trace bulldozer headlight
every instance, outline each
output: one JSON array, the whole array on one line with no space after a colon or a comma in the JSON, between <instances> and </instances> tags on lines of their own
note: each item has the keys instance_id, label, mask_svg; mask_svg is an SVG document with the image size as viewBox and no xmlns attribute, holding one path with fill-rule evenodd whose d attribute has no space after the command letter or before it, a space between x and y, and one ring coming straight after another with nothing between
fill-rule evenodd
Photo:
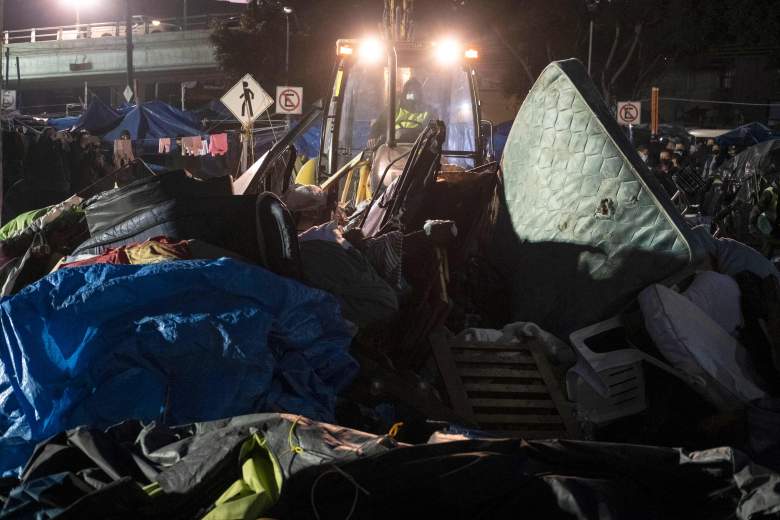
<instances>
[{"instance_id":1,"label":"bulldozer headlight","mask_svg":"<svg viewBox=\"0 0 780 520\"><path fill-rule=\"evenodd\" d=\"M338 54L341 56L351 56L353 53L353 49L351 46L347 45L340 45L338 49Z\"/></svg>"},{"instance_id":2,"label":"bulldozer headlight","mask_svg":"<svg viewBox=\"0 0 780 520\"><path fill-rule=\"evenodd\" d=\"M462 54L462 46L456 41L451 39L447 39L434 43L434 54L437 61L442 64L445 65L453 64L461 58Z\"/></svg>"},{"instance_id":3,"label":"bulldozer headlight","mask_svg":"<svg viewBox=\"0 0 780 520\"><path fill-rule=\"evenodd\" d=\"M360 60L369 63L375 63L380 61L384 54L384 47L380 41L374 38L369 38L362 40L358 49L358 56Z\"/></svg>"},{"instance_id":4,"label":"bulldozer headlight","mask_svg":"<svg viewBox=\"0 0 780 520\"><path fill-rule=\"evenodd\" d=\"M468 48L464 53L464 57L467 59L477 59L479 58L479 54L478 50L473 48Z\"/></svg>"}]
</instances>

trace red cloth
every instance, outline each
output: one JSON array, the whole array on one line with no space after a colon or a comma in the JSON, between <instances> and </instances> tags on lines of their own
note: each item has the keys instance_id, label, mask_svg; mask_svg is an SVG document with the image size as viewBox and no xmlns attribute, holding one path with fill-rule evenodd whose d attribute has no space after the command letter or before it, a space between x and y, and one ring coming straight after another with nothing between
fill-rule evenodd
<instances>
[{"instance_id":1,"label":"red cloth","mask_svg":"<svg viewBox=\"0 0 780 520\"><path fill-rule=\"evenodd\" d=\"M226 133L221 133L219 134L215 134L210 136L210 151L212 156L223 155L228 152L228 138Z\"/></svg>"},{"instance_id":2,"label":"red cloth","mask_svg":"<svg viewBox=\"0 0 780 520\"><path fill-rule=\"evenodd\" d=\"M122 264L126 265L135 263L127 253L128 249L132 252L142 248L145 250L132 256L139 256L146 257L142 263L152 263L147 261L156 254L160 257L153 261L165 261L175 259L190 259L192 256L187 241L174 241L166 237L162 236L152 238L144 242L131 244L117 248L109 249L101 255L91 258L63 264L61 268L79 267L100 264ZM154 247L148 247L156 243L164 246L161 251L155 252Z\"/></svg>"},{"instance_id":3,"label":"red cloth","mask_svg":"<svg viewBox=\"0 0 780 520\"><path fill-rule=\"evenodd\" d=\"M113 249L109 249L101 255L91 258L68 263L62 265L61 268L67 268L78 267L101 264L128 264L130 263L125 251L124 247Z\"/></svg>"}]
</instances>

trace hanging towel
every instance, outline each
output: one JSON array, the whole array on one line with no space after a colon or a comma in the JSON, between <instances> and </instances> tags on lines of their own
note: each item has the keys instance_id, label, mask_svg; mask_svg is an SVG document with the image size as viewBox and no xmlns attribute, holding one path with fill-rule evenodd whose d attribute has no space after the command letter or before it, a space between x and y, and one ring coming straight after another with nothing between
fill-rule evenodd
<instances>
[{"instance_id":1,"label":"hanging towel","mask_svg":"<svg viewBox=\"0 0 780 520\"><path fill-rule=\"evenodd\" d=\"M225 155L228 151L228 138L226 133L221 133L219 134L215 134L210 136L210 148L212 156Z\"/></svg>"},{"instance_id":2,"label":"hanging towel","mask_svg":"<svg viewBox=\"0 0 780 520\"><path fill-rule=\"evenodd\" d=\"M191 137L182 137L182 155L196 156L200 154L202 147L201 142L202 140L200 136L195 136Z\"/></svg>"},{"instance_id":3,"label":"hanging towel","mask_svg":"<svg viewBox=\"0 0 780 520\"><path fill-rule=\"evenodd\" d=\"M134 159L132 144L131 140L124 139L114 140L114 161L117 166L124 166Z\"/></svg>"},{"instance_id":4,"label":"hanging towel","mask_svg":"<svg viewBox=\"0 0 780 520\"><path fill-rule=\"evenodd\" d=\"M200 156L205 156L209 155L209 143L208 139L202 139L201 142L201 148L198 154Z\"/></svg>"},{"instance_id":5,"label":"hanging towel","mask_svg":"<svg viewBox=\"0 0 780 520\"><path fill-rule=\"evenodd\" d=\"M171 149L171 139L169 138L163 138L159 139L159 144L158 153L170 153Z\"/></svg>"}]
</instances>

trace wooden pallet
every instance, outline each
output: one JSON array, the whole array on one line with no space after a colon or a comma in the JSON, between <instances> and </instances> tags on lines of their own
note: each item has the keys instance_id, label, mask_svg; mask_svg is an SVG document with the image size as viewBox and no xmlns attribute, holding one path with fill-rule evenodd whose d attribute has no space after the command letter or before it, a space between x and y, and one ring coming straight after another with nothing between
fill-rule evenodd
<instances>
[{"instance_id":1,"label":"wooden pallet","mask_svg":"<svg viewBox=\"0 0 780 520\"><path fill-rule=\"evenodd\" d=\"M577 424L549 363L536 340L532 338L520 343L450 342L434 335L431 340L434 356L439 367L451 405L456 412L473 421L483 430L505 436L529 439L552 438L578 438Z\"/></svg>"}]
</instances>

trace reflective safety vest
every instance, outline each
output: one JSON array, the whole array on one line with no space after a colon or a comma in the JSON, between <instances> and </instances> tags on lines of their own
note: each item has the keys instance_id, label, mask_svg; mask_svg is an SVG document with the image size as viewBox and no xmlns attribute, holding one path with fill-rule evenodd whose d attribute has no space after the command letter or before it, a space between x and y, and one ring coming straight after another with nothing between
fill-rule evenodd
<instances>
[{"instance_id":1,"label":"reflective safety vest","mask_svg":"<svg viewBox=\"0 0 780 520\"><path fill-rule=\"evenodd\" d=\"M429 112L415 112L409 111L401 107L399 107L396 119L396 130L405 129L415 129L426 123L429 118Z\"/></svg>"}]
</instances>

